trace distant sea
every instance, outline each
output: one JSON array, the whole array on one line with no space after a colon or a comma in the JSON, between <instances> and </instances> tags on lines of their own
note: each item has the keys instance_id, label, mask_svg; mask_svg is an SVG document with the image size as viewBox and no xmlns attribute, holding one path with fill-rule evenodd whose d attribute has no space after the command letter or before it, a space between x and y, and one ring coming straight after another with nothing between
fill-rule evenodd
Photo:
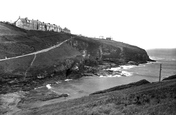
<instances>
[{"instance_id":1,"label":"distant sea","mask_svg":"<svg viewBox=\"0 0 176 115\"><path fill-rule=\"evenodd\" d=\"M153 49L151 50L147 50L147 52L150 58L156 61L157 62L149 62L145 64L139 64L138 66L132 65L126 65L119 67L109 69L111 70L118 71L118 70L123 72L126 77L128 77L128 81L134 82L134 81L142 79L145 79L151 82L155 82L159 80L159 76L160 64L162 65L161 77L162 79L171 75L172 75L176 74L176 49ZM115 76L99 76L102 77L117 77ZM123 75L121 76L116 76L119 77L124 77ZM123 82L122 83L126 82L126 80Z\"/></svg>"},{"instance_id":2,"label":"distant sea","mask_svg":"<svg viewBox=\"0 0 176 115\"><path fill-rule=\"evenodd\" d=\"M135 79L141 77L139 78L143 78L151 82L155 82L159 80L159 74L160 64L162 64L161 79L162 77L162 79L171 75L172 75L176 74L176 49L154 49L150 50L147 50L147 52L149 56L151 59L156 60L156 62L150 62L146 64L141 64L138 66L134 66L134 67L127 70L127 71L132 73L132 77Z\"/></svg>"},{"instance_id":3,"label":"distant sea","mask_svg":"<svg viewBox=\"0 0 176 115\"><path fill-rule=\"evenodd\" d=\"M159 64L162 64L162 78L168 77L168 76L176 74L176 48L174 49L158 49L148 50L147 52L151 59L157 60L156 61L156 63L154 63L148 66L146 66L146 70L147 69L151 71L151 76L152 75L156 74L156 76L159 71L156 70L160 69L158 67ZM150 74L148 74L146 75L150 75Z\"/></svg>"}]
</instances>

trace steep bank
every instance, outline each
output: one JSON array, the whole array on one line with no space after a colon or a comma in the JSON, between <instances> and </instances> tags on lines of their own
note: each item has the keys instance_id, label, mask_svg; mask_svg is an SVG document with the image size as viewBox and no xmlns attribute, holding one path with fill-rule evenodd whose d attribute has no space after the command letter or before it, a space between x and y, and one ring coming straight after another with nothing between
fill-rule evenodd
<instances>
[{"instance_id":1,"label":"steep bank","mask_svg":"<svg viewBox=\"0 0 176 115\"><path fill-rule=\"evenodd\" d=\"M46 100L44 99L48 96L46 95L40 97L34 98L23 97L23 99L19 102L18 95L12 94L11 95L12 96L16 97L16 99L15 100L13 99L10 101L6 101L7 98L11 99L10 95L4 95L4 96L1 97L7 102L3 104L6 109L5 113L9 112L10 113L16 113L13 115L35 115L33 114L40 115L49 115L47 114L54 115L56 114L61 115L71 115L69 114L78 115L85 115L83 114L90 115L94 114L99 115L113 115L122 114L133 115L131 114L137 115L141 114L146 115L175 115L176 109L175 111L176 103L176 77L172 76L172 80L165 80L159 83L157 82L151 83L145 80L143 80L125 85L118 86L105 90L97 92L85 97L75 99L48 105L40 106L36 107L29 105L34 102L30 101ZM12 101L13 100L18 102L14 104L14 111L10 108Z\"/></svg>"},{"instance_id":2,"label":"steep bank","mask_svg":"<svg viewBox=\"0 0 176 115\"><path fill-rule=\"evenodd\" d=\"M36 87L40 84L41 85L45 82L50 80L74 78L80 78L84 72L90 72L95 71L89 68L94 67L100 64L108 63L112 63L117 65L121 64L125 64L131 61L137 64L146 62L150 60L145 50L131 45L115 41L84 37L65 33L60 33L44 31L30 31L21 29L9 24L0 23L0 69L0 80L1 88L0 93L12 92L19 90L29 90L32 88Z\"/></svg>"}]
</instances>

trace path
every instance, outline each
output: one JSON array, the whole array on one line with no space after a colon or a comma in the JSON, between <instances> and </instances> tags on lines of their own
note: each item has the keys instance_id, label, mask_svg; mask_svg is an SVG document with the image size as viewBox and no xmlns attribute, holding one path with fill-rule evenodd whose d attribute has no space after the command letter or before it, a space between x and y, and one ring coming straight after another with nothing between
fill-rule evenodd
<instances>
[{"instance_id":1,"label":"path","mask_svg":"<svg viewBox=\"0 0 176 115\"><path fill-rule=\"evenodd\" d=\"M3 61L14 59L15 59L27 56L34 55L42 53L47 52L60 46L64 43L71 39L72 37L71 38L64 41L58 44L48 48L38 51L31 53L18 56L7 58L4 59L0 59L0 62Z\"/></svg>"}]
</instances>

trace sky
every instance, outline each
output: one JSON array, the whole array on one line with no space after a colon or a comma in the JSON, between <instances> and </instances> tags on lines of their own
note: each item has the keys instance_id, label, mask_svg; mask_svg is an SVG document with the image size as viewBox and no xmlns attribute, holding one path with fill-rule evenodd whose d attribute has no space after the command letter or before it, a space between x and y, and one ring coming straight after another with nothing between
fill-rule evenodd
<instances>
[{"instance_id":1,"label":"sky","mask_svg":"<svg viewBox=\"0 0 176 115\"><path fill-rule=\"evenodd\" d=\"M102 36L107 37L111 37L115 40L137 46L145 49L162 48L176 48L176 0L0 0L0 21L13 21L17 20L19 16L22 18L28 17L30 19L40 20L40 21L59 25L63 28L66 27L70 29L72 34L79 34L90 37L97 37Z\"/></svg>"}]
</instances>

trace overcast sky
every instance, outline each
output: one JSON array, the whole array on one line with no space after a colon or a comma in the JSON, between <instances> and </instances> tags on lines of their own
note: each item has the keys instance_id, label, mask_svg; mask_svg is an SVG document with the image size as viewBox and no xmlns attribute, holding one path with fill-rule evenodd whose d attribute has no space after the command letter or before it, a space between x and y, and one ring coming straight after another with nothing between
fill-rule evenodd
<instances>
[{"instance_id":1,"label":"overcast sky","mask_svg":"<svg viewBox=\"0 0 176 115\"><path fill-rule=\"evenodd\" d=\"M73 34L81 34L86 36L95 37L103 36L107 37L111 36L114 40L123 42L138 46L145 49L158 48L176 48L176 0L0 0L0 21L15 21L19 17L27 17L30 19L37 19L44 22L56 24L61 26L62 28L65 27L69 28Z\"/></svg>"}]
</instances>

